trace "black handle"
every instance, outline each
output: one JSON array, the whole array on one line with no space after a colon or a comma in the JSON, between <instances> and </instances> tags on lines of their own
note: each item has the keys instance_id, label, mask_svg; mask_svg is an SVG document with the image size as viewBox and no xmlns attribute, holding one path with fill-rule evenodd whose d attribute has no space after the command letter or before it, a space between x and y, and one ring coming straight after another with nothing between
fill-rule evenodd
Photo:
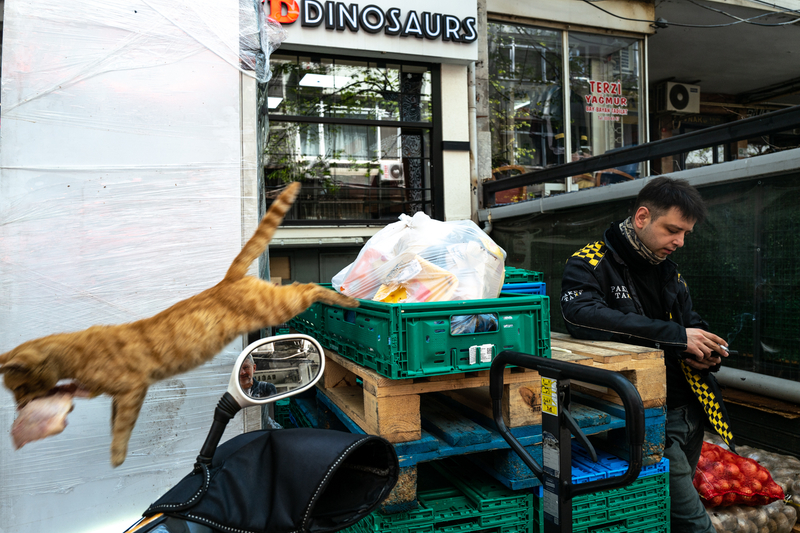
<instances>
[{"instance_id":1,"label":"black handle","mask_svg":"<svg viewBox=\"0 0 800 533\"><path fill-rule=\"evenodd\" d=\"M508 364L540 371L549 370L564 379L574 379L611 388L621 397L626 415L626 429L630 452L629 467L624 474L610 478L575 485L571 485L571 497L594 492L626 486L638 478L642 467L642 453L644 438L644 407L640 396L635 387L620 374L607 370L550 359L512 351L502 351L492 362L490 373L490 394L492 399L494 419L499 431L509 445L538 478L542 480L542 468L509 431L504 422L502 414L503 380L504 369Z\"/></svg>"},{"instance_id":2,"label":"black handle","mask_svg":"<svg viewBox=\"0 0 800 533\"><path fill-rule=\"evenodd\" d=\"M226 392L220 399L214 413L213 422L199 455L197 456L195 466L195 471L199 471L201 463L210 466L215 452L228 423L242 407L236 401L230 393Z\"/></svg>"}]
</instances>

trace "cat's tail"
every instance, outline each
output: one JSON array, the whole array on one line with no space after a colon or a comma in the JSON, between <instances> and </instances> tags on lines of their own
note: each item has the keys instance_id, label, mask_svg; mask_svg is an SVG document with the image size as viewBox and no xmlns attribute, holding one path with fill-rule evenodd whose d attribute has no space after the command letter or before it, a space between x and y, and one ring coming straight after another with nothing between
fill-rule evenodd
<instances>
[{"instance_id":1,"label":"cat's tail","mask_svg":"<svg viewBox=\"0 0 800 533\"><path fill-rule=\"evenodd\" d=\"M266 248L274 233L295 200L301 187L300 183L294 182L287 186L273 202L268 211L259 224L253 236L249 239L231 265L225 276L225 281L235 281L244 277L250 265Z\"/></svg>"}]
</instances>

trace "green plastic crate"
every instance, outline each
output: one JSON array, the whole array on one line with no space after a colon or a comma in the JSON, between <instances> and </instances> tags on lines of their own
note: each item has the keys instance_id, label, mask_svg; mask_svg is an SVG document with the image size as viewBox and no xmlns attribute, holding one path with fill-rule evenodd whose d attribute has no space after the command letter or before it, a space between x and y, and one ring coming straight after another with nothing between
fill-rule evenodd
<instances>
[{"instance_id":1,"label":"green plastic crate","mask_svg":"<svg viewBox=\"0 0 800 533\"><path fill-rule=\"evenodd\" d=\"M455 458L419 464L417 497L420 507L413 511L387 515L381 511L375 511L350 528L344 530L345 533L468 533L475 532L498 533L533 533L533 494L526 491L513 491L504 487L492 478Z\"/></svg>"},{"instance_id":2,"label":"green plastic crate","mask_svg":"<svg viewBox=\"0 0 800 533\"><path fill-rule=\"evenodd\" d=\"M542 272L533 271L507 266L505 270L504 284L517 283L523 283L544 282L544 276Z\"/></svg>"},{"instance_id":3,"label":"green plastic crate","mask_svg":"<svg viewBox=\"0 0 800 533\"><path fill-rule=\"evenodd\" d=\"M668 533L670 507L668 477L668 472L660 474L642 477L626 487L579 496L573 499L573 533L614 533L619 532L642 533ZM543 527L542 501L537 496L534 500L534 532L541 532Z\"/></svg>"},{"instance_id":4,"label":"green plastic crate","mask_svg":"<svg viewBox=\"0 0 800 533\"><path fill-rule=\"evenodd\" d=\"M274 420L283 427L296 427L291 420L290 415L290 397L285 399L274 402Z\"/></svg>"},{"instance_id":5,"label":"green plastic crate","mask_svg":"<svg viewBox=\"0 0 800 533\"><path fill-rule=\"evenodd\" d=\"M489 369L494 356L504 349L512 350L550 358L550 307L547 295L502 294L500 298L440 302L391 304L360 299L360 308L350 309L318 302L292 320L289 324L296 330L313 336L325 347L384 376L395 379L448 374ZM482 314L494 314L499 325L496 331L461 334L451 334L451 317ZM486 357L481 357L481 346L485 347Z\"/></svg>"},{"instance_id":6,"label":"green plastic crate","mask_svg":"<svg viewBox=\"0 0 800 533\"><path fill-rule=\"evenodd\" d=\"M308 418L303 411L297 404L294 398L289 398L275 402L274 415L275 421L285 428L301 428L314 427L314 425Z\"/></svg>"}]
</instances>

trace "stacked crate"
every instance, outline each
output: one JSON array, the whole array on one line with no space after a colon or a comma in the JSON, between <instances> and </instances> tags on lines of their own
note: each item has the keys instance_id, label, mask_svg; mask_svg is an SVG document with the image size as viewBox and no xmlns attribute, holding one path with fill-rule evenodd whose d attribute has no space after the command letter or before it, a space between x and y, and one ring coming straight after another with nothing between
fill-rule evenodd
<instances>
[{"instance_id":1,"label":"stacked crate","mask_svg":"<svg viewBox=\"0 0 800 533\"><path fill-rule=\"evenodd\" d=\"M361 299L359 308L350 309L319 302L291 320L290 326L300 332L314 336L326 348L358 364L371 369L390 379L418 378L490 369L492 357L505 348L544 357L550 356L549 299L544 295L504 293L499 298L440 302L390 304ZM471 333L464 327L455 335L452 330L459 327L454 318L492 315L496 321L496 330Z\"/></svg>"},{"instance_id":2,"label":"stacked crate","mask_svg":"<svg viewBox=\"0 0 800 533\"><path fill-rule=\"evenodd\" d=\"M419 507L412 511L390 514L378 509L357 524L346 529L344 533L462 533L478 531L496 533L540 533L543 527L543 508L540 488L534 491L509 489L478 469L463 456L421 465L418 491ZM669 509L668 462L664 460L658 464L644 468L639 478L629 486L576 497L573 501L573 531L577 533L601 532L664 533L669 532ZM621 475L627 468L628 464L608 454L599 453L599 463L595 463L582 451L573 445L573 483L581 483Z\"/></svg>"},{"instance_id":3,"label":"stacked crate","mask_svg":"<svg viewBox=\"0 0 800 533\"><path fill-rule=\"evenodd\" d=\"M488 389L491 361L500 350L512 350L544 357L555 356L578 363L604 366L622 361L616 352L585 344L551 351L548 300L541 273L506 268L506 281L500 299L414 304L389 304L362 300L360 308L350 309L318 303L291 321L291 328L316 337L326 349L326 371L318 386L315 414L303 401L290 402L286 418L290 422L379 435L395 444L401 467L399 482L380 510L351 529L350 533L392 533L489 531L503 533L540 531L541 520L535 516L539 498L529 490L540 483L510 450L494 426ZM541 394L539 373L528 369L506 368L503 411L505 422L521 443L541 459ZM589 389L590 406L574 405L573 414L586 434L624 430L624 415L608 396ZM497 330L451 335L451 318L456 316L493 314L497 321ZM643 383L652 377L642 368L652 366L653 353L624 351L632 367L627 378ZM510 513L488 511L485 497L489 486L509 502L528 498ZM659 464L664 443L662 434L660 449L653 449L648 462ZM610 447L621 446L624 454L624 437L607 439ZM435 487L434 481L445 479L453 486ZM663 403L655 411L663 414ZM562 338L553 344L567 342Z\"/></svg>"},{"instance_id":4,"label":"stacked crate","mask_svg":"<svg viewBox=\"0 0 800 533\"><path fill-rule=\"evenodd\" d=\"M423 464L420 468L420 484L418 494L419 505L417 509L406 512L390 514L378 510L344 531L350 533L466 533L470 532L533 533L535 506L532 492L514 491L507 489L489 476L474 469L464 468L464 464L456 459L447 459Z\"/></svg>"},{"instance_id":5,"label":"stacked crate","mask_svg":"<svg viewBox=\"0 0 800 533\"><path fill-rule=\"evenodd\" d=\"M668 460L664 459L657 464L644 467L638 479L628 486L579 496L573 499L573 533L666 533L670 532L669 521L670 503L668 477ZM622 475L628 467L627 463L608 454L599 453L599 462L595 463L582 451L573 446L573 484ZM542 531L543 518L542 513L542 499L537 497L534 501L534 519L533 532Z\"/></svg>"}]
</instances>

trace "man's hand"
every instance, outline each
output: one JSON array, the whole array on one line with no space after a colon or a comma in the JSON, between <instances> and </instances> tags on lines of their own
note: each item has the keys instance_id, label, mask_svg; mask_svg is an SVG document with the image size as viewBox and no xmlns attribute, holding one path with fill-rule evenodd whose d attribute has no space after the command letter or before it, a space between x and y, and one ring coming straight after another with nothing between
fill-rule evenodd
<instances>
[{"instance_id":1,"label":"man's hand","mask_svg":"<svg viewBox=\"0 0 800 533\"><path fill-rule=\"evenodd\" d=\"M687 340L687 347L686 352L692 355L695 359L689 358L685 360L688 365L698 370L704 370L715 366L721 362L721 357L726 357L729 355L720 346L727 346L727 342L723 339L714 334L701 329L693 328L686 328Z\"/></svg>"}]
</instances>

